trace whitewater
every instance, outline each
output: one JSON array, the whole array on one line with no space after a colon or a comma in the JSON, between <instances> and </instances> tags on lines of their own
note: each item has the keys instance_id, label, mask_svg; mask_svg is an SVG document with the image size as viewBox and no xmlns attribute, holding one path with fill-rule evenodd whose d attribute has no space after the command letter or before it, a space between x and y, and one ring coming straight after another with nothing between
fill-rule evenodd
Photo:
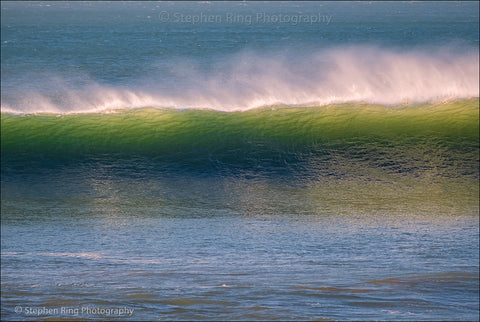
<instances>
[{"instance_id":1,"label":"whitewater","mask_svg":"<svg viewBox=\"0 0 480 322\"><path fill-rule=\"evenodd\" d=\"M243 52L215 63L205 71L200 71L198 65L176 60L171 61L167 70L156 68L154 62L145 76L137 80L131 80L128 85L114 86L101 83L83 74L67 75L48 73L37 82L38 77L27 75L20 85L13 86L12 90L2 94L2 113L81 113L104 112L120 109L150 107L183 109L187 108L210 109L221 111L243 111L255 108L280 104L298 106L319 106L338 103L355 102L388 105L404 105L479 97L479 59L478 49L458 52L454 47L444 47L404 51L361 45L313 51L299 56L274 53Z\"/></svg>"}]
</instances>

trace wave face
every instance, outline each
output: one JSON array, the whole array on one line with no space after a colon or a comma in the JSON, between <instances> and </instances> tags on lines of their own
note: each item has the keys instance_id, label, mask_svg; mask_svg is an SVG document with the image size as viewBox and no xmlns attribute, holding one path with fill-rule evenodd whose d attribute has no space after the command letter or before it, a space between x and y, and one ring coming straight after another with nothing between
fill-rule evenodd
<instances>
[{"instance_id":1,"label":"wave face","mask_svg":"<svg viewBox=\"0 0 480 322\"><path fill-rule=\"evenodd\" d=\"M457 51L448 47L432 48L421 50L396 50L370 46L344 46L335 48L316 50L307 54L293 56L286 53L260 53L252 51L247 51L219 60L206 70L200 64L179 60L172 60L168 66L163 68L152 66L147 75L129 81L128 85L106 85L79 73L68 74L52 73L26 76L20 88L15 88L2 95L2 111L10 113L86 113L128 108L157 107L213 109L223 111L242 111L275 104L300 105L321 105L351 102L363 102L373 104L391 105L479 97L479 59L478 50Z\"/></svg>"},{"instance_id":2,"label":"wave face","mask_svg":"<svg viewBox=\"0 0 480 322\"><path fill-rule=\"evenodd\" d=\"M2 114L1 142L2 164L6 170L41 166L46 167L80 162L125 163L133 167L141 165L157 170L193 171L205 173L252 173L256 174L283 173L301 173L309 177L370 176L377 179L385 175L404 175L436 177L478 178L479 111L477 98L443 103L404 107L391 107L367 104L344 104L315 107L292 108L284 106L275 106L243 112L228 113L208 110L140 109L108 114L99 113L64 115L43 114L37 115L20 115Z\"/></svg>"}]
</instances>

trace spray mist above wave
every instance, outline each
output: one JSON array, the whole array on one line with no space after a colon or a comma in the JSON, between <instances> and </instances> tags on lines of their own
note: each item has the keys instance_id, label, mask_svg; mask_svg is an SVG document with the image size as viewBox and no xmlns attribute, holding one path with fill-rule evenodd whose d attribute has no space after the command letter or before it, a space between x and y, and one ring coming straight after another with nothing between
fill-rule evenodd
<instances>
[{"instance_id":1,"label":"spray mist above wave","mask_svg":"<svg viewBox=\"0 0 480 322\"><path fill-rule=\"evenodd\" d=\"M199 63L178 59L173 59L160 65L152 63L149 74L141 78L130 79L127 84L117 85L103 84L87 76L53 74L49 76L23 77L30 80L10 87L7 93L2 92L2 112L15 113L78 113L103 112L118 109L147 107L194 108L211 109L223 111L237 111L278 104L295 105L323 105L348 102L362 102L387 105L420 103L429 101L459 99L479 96L479 62L478 49L460 52L448 47L419 50L402 51L369 46L351 46L318 50L298 55L274 53L262 53L247 51L225 58L206 68Z\"/></svg>"}]
</instances>

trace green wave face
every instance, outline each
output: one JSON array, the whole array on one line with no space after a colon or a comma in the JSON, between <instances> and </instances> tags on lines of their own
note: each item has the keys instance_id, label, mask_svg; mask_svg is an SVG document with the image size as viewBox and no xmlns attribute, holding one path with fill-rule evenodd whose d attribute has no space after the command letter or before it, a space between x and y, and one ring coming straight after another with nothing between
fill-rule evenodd
<instances>
[{"instance_id":1,"label":"green wave face","mask_svg":"<svg viewBox=\"0 0 480 322\"><path fill-rule=\"evenodd\" d=\"M465 176L478 177L479 98L443 103L404 107L390 107L374 105L349 104L315 107L296 107L276 106L242 112L221 112L209 110L139 109L121 111L113 114L31 115L18 115L2 114L1 140L2 164L7 167L30 163L40 164L44 162L58 163L100 160L122 160L143 159L162 167L172 167L190 169L237 169L265 171L275 170L284 171L314 170L320 175L341 175L374 170L389 173L408 173L416 175Z\"/></svg>"}]
</instances>

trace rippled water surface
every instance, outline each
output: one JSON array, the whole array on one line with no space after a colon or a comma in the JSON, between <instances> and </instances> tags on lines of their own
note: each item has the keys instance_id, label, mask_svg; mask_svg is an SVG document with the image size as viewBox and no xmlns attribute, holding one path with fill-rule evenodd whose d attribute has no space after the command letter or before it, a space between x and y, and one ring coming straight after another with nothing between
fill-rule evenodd
<instances>
[{"instance_id":1,"label":"rippled water surface","mask_svg":"<svg viewBox=\"0 0 480 322\"><path fill-rule=\"evenodd\" d=\"M479 320L479 151L478 2L179 2L1 2L1 320L110 320Z\"/></svg>"}]
</instances>

